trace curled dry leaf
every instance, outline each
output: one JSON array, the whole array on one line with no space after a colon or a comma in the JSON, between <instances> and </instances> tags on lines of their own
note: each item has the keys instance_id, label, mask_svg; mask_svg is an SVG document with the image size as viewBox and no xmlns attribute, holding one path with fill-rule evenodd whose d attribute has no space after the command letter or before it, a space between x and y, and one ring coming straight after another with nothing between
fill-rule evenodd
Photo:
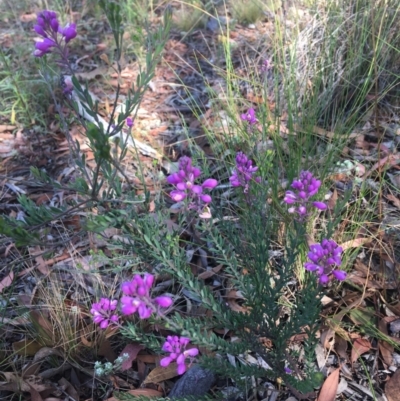
<instances>
[{"instance_id":1,"label":"curled dry leaf","mask_svg":"<svg viewBox=\"0 0 400 401\"><path fill-rule=\"evenodd\" d=\"M357 248L365 244L372 241L370 240L372 239L363 237L361 238L355 238L357 239L347 241L341 244L342 249L345 250L352 248Z\"/></svg>"},{"instance_id":2,"label":"curled dry leaf","mask_svg":"<svg viewBox=\"0 0 400 401\"><path fill-rule=\"evenodd\" d=\"M166 367L159 366L152 370L146 378L143 384L154 383L159 383L163 381L168 380L174 377L178 376L177 369L177 364L178 363L174 362L172 363Z\"/></svg>"},{"instance_id":3,"label":"curled dry leaf","mask_svg":"<svg viewBox=\"0 0 400 401\"><path fill-rule=\"evenodd\" d=\"M323 384L320 391L317 401L333 401L335 400L338 388L339 381L340 367L339 367L329 375Z\"/></svg>"},{"instance_id":4,"label":"curled dry leaf","mask_svg":"<svg viewBox=\"0 0 400 401\"><path fill-rule=\"evenodd\" d=\"M386 341L379 339L378 344L380 352L384 361L387 366L391 366L393 362L393 355L394 349L393 345L392 345ZM385 320L381 319L379 322L379 330L386 336L384 337L388 336L387 324Z\"/></svg>"},{"instance_id":5,"label":"curled dry leaf","mask_svg":"<svg viewBox=\"0 0 400 401\"><path fill-rule=\"evenodd\" d=\"M351 354L351 363L353 364L358 358L358 357L367 352L371 349L371 345L369 341L366 339L361 338L357 338L354 342Z\"/></svg>"},{"instance_id":6,"label":"curled dry leaf","mask_svg":"<svg viewBox=\"0 0 400 401\"><path fill-rule=\"evenodd\" d=\"M132 362L136 359L138 352L144 348L141 345L137 344L129 344L125 346L120 355L121 356L122 356L127 353L128 357L128 358L124 360L124 361L121 366L121 371L125 371L131 368L132 366Z\"/></svg>"},{"instance_id":7,"label":"curled dry leaf","mask_svg":"<svg viewBox=\"0 0 400 401\"><path fill-rule=\"evenodd\" d=\"M398 369L391 378L386 384L385 389L385 394L388 400L389 401L399 401L400 399L400 369Z\"/></svg>"},{"instance_id":8,"label":"curled dry leaf","mask_svg":"<svg viewBox=\"0 0 400 401\"><path fill-rule=\"evenodd\" d=\"M17 355L28 356L35 356L39 350L43 347L43 345L33 340L25 339L23 339L23 340L15 342L12 344L13 350Z\"/></svg>"},{"instance_id":9,"label":"curled dry leaf","mask_svg":"<svg viewBox=\"0 0 400 401\"><path fill-rule=\"evenodd\" d=\"M14 274L12 271L2 279L0 283L0 293L6 288L10 286L11 285L14 278Z\"/></svg>"}]
</instances>

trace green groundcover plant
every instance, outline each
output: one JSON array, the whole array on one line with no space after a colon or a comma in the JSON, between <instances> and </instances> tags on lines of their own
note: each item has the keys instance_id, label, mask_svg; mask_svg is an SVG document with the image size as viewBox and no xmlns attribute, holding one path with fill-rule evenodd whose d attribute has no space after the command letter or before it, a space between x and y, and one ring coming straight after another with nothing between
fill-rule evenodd
<instances>
[{"instance_id":1,"label":"green groundcover plant","mask_svg":"<svg viewBox=\"0 0 400 401\"><path fill-rule=\"evenodd\" d=\"M113 298L106 294L91 305L90 314L99 331L113 327L128 338L138 342L163 356L160 363L164 368L176 361L178 375L183 374L194 361L223 376L231 378L238 386L245 386L251 378L281 379L297 395L312 393L321 383L321 375L316 369L314 353L322 298L325 287L333 280L345 281L346 273L341 268L343 250L331 237L331 225L325 233L321 230L320 241L309 246L306 239L310 220L327 209L321 194L322 181L309 170L300 171L278 203L266 203L270 189L264 171L249 154L239 150L232 161L233 167L228 180L208 176L195 158L184 156L179 159L177 170L166 178L170 188L168 194L179 213L180 230L167 230L163 222L170 213L160 206L157 211L158 219L141 213L133 207L119 213L91 216L86 223L87 231L100 232L109 225L119 226L128 240L120 245L137 254L146 266L158 266L158 272L173 278L169 293L155 296L151 293L157 278L155 273L145 271L134 275L130 281L121 283L119 295ZM59 25L56 12L45 10L39 13L35 30L42 39L35 44L34 56L41 60L42 75L46 78L48 65L54 62L62 73L71 76L63 80L64 101L76 114L94 153L96 170L88 171L77 143L71 142L72 156L81 173L68 187L79 194L81 201L69 209L36 207L25 198L20 198L27 215L25 221L16 222L3 217L0 223L1 232L16 239L19 245L41 239L30 236L29 225L49 222L83 208L87 210L122 196L122 184L118 176L127 147L129 135L113 142L120 151L117 157L112 149L112 141L125 125L130 131L135 121L135 112L151 79L168 35L171 16L167 8L163 27L149 34L146 64L128 98L123 111L116 117L115 108L107 127L97 118L97 107L86 88L80 85L69 64L68 45L77 35L76 24ZM195 247L207 252L209 265L220 265L236 290L243 296L239 311L234 310L191 272L181 237L182 230L190 234L190 240ZM121 11L118 4L103 0L98 2L108 18L116 44L116 62L121 57L123 33ZM175 291L179 287L189 291L207 312L201 317L183 316L182 305L175 305ZM237 210L229 211L233 218L225 219L224 210L217 206L222 184L231 186L237 197ZM251 108L239 117L251 133L261 116ZM284 249L276 255L271 252L278 228L284 222ZM300 367L298 349L290 347L291 338L303 334L304 356ZM149 321L153 326L163 327L169 334L164 337L158 332L142 331L141 320ZM111 371L114 365L97 363L94 370L99 377ZM37 170L32 170L36 178L58 187L58 183ZM232 364L228 355L245 361L250 354L258 362ZM143 199L131 192L132 203L149 202L148 192ZM305 273L301 283L294 272L300 262ZM82 117L82 108L95 122L87 122ZM65 127L71 123L59 114ZM233 334L227 337L216 333L222 332Z\"/></svg>"}]
</instances>

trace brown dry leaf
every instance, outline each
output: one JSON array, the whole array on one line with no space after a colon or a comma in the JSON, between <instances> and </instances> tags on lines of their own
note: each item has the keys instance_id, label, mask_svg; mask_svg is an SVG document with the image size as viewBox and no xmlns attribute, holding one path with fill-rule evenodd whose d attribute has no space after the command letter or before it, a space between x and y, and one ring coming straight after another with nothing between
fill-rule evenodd
<instances>
[{"instance_id":1,"label":"brown dry leaf","mask_svg":"<svg viewBox=\"0 0 400 401\"><path fill-rule=\"evenodd\" d=\"M389 155L383 158L373 165L366 173L362 178L364 180L374 171L378 169L379 171L383 168L389 168L390 166L394 166L399 163L398 162L400 157L398 154L389 154Z\"/></svg>"},{"instance_id":2,"label":"brown dry leaf","mask_svg":"<svg viewBox=\"0 0 400 401\"><path fill-rule=\"evenodd\" d=\"M177 369L177 364L178 363L174 362L172 363L166 367L159 366L152 370L146 378L143 384L154 383L159 383L163 381L168 380L174 377L178 376Z\"/></svg>"},{"instance_id":3,"label":"brown dry leaf","mask_svg":"<svg viewBox=\"0 0 400 401\"><path fill-rule=\"evenodd\" d=\"M36 21L37 17L37 14L33 13L29 14L24 14L19 17L20 21L23 22L29 22Z\"/></svg>"},{"instance_id":4,"label":"brown dry leaf","mask_svg":"<svg viewBox=\"0 0 400 401\"><path fill-rule=\"evenodd\" d=\"M371 345L369 341L366 339L361 338L357 338L354 342L351 354L351 363L353 364L358 358L358 357L367 352L371 349Z\"/></svg>"},{"instance_id":5,"label":"brown dry leaf","mask_svg":"<svg viewBox=\"0 0 400 401\"><path fill-rule=\"evenodd\" d=\"M335 342L335 332L332 328L328 328L324 330L323 330L320 337L320 342L323 346L325 350L326 349L330 350L334 344Z\"/></svg>"},{"instance_id":6,"label":"brown dry leaf","mask_svg":"<svg viewBox=\"0 0 400 401\"><path fill-rule=\"evenodd\" d=\"M348 342L344 339L338 335L335 338L335 349L337 353L339 356L340 357L347 362L348 360L348 356L347 352L348 346Z\"/></svg>"},{"instance_id":7,"label":"brown dry leaf","mask_svg":"<svg viewBox=\"0 0 400 401\"><path fill-rule=\"evenodd\" d=\"M55 397L47 397L49 398L45 398L44 401L63 401L65 400Z\"/></svg>"},{"instance_id":8,"label":"brown dry leaf","mask_svg":"<svg viewBox=\"0 0 400 401\"><path fill-rule=\"evenodd\" d=\"M338 198L338 193L336 189L335 188L332 195L327 202L325 202L329 210L333 211L336 205Z\"/></svg>"},{"instance_id":9,"label":"brown dry leaf","mask_svg":"<svg viewBox=\"0 0 400 401\"><path fill-rule=\"evenodd\" d=\"M23 379L24 378L31 376L35 376L39 373L42 363L42 362L38 361L40 362L28 362L28 364L24 366L21 373Z\"/></svg>"},{"instance_id":10,"label":"brown dry leaf","mask_svg":"<svg viewBox=\"0 0 400 401\"><path fill-rule=\"evenodd\" d=\"M137 360L139 360L143 362L144 363L156 363L161 359L160 356L147 354L137 355Z\"/></svg>"},{"instance_id":11,"label":"brown dry leaf","mask_svg":"<svg viewBox=\"0 0 400 401\"><path fill-rule=\"evenodd\" d=\"M317 401L333 401L335 400L339 382L340 367L339 367L329 375L322 385Z\"/></svg>"},{"instance_id":12,"label":"brown dry leaf","mask_svg":"<svg viewBox=\"0 0 400 401\"><path fill-rule=\"evenodd\" d=\"M385 394L388 400L389 401L400 401L400 369L398 369L386 384L385 389Z\"/></svg>"},{"instance_id":13,"label":"brown dry leaf","mask_svg":"<svg viewBox=\"0 0 400 401\"><path fill-rule=\"evenodd\" d=\"M59 383L59 385L63 387L63 388L70 397L70 398L75 400L79 400L79 396L78 392L75 388L69 381L64 378L61 378L58 383Z\"/></svg>"},{"instance_id":14,"label":"brown dry leaf","mask_svg":"<svg viewBox=\"0 0 400 401\"><path fill-rule=\"evenodd\" d=\"M132 363L136 358L139 351L143 349L143 346L140 345L136 343L137 344L129 344L125 346L125 348L121 351L120 356L123 356L124 354L128 354L128 358L124 360L124 361L121 366L121 371L124 371L129 369L132 367Z\"/></svg>"},{"instance_id":15,"label":"brown dry leaf","mask_svg":"<svg viewBox=\"0 0 400 401\"><path fill-rule=\"evenodd\" d=\"M30 389L31 401L43 401L43 399L40 394L33 386L29 385Z\"/></svg>"},{"instance_id":16,"label":"brown dry leaf","mask_svg":"<svg viewBox=\"0 0 400 401\"><path fill-rule=\"evenodd\" d=\"M13 350L16 354L24 356L34 356L38 353L37 352L44 346L33 340L32 340L25 339L20 341L12 343Z\"/></svg>"},{"instance_id":17,"label":"brown dry leaf","mask_svg":"<svg viewBox=\"0 0 400 401\"><path fill-rule=\"evenodd\" d=\"M221 264L220 264L210 270L204 272L198 275L198 278L203 280L207 279L211 277L217 273L222 269L223 265Z\"/></svg>"},{"instance_id":18,"label":"brown dry leaf","mask_svg":"<svg viewBox=\"0 0 400 401\"><path fill-rule=\"evenodd\" d=\"M140 381L144 381L146 374L146 365L142 360L138 359L137 360L137 370L139 377Z\"/></svg>"},{"instance_id":19,"label":"brown dry leaf","mask_svg":"<svg viewBox=\"0 0 400 401\"><path fill-rule=\"evenodd\" d=\"M43 342L47 346L52 347L56 341L55 341L54 337L54 333L52 324L38 311L33 310L29 313L31 321L35 328L38 332L39 336Z\"/></svg>"},{"instance_id":20,"label":"brown dry leaf","mask_svg":"<svg viewBox=\"0 0 400 401\"><path fill-rule=\"evenodd\" d=\"M393 203L396 207L400 209L400 199L397 197L391 194L389 194L385 196L389 201L393 202Z\"/></svg>"},{"instance_id":21,"label":"brown dry leaf","mask_svg":"<svg viewBox=\"0 0 400 401\"><path fill-rule=\"evenodd\" d=\"M374 280L370 280L370 279L364 277L360 277L357 273L351 273L347 275L346 279L357 285L370 289L383 289L383 285Z\"/></svg>"},{"instance_id":22,"label":"brown dry leaf","mask_svg":"<svg viewBox=\"0 0 400 401\"><path fill-rule=\"evenodd\" d=\"M17 128L16 126L12 125L0 125L0 133L2 133L8 131L12 131Z\"/></svg>"},{"instance_id":23,"label":"brown dry leaf","mask_svg":"<svg viewBox=\"0 0 400 401\"><path fill-rule=\"evenodd\" d=\"M41 349L37 351L35 355L33 360L36 362L44 359L48 357L49 356L56 355L62 357L63 357L63 353L59 350L54 348L44 347L41 348Z\"/></svg>"},{"instance_id":24,"label":"brown dry leaf","mask_svg":"<svg viewBox=\"0 0 400 401\"><path fill-rule=\"evenodd\" d=\"M86 339L85 335L83 334L81 334L80 338L82 343L87 347L90 348L92 348L94 344L94 341L92 342Z\"/></svg>"},{"instance_id":25,"label":"brown dry leaf","mask_svg":"<svg viewBox=\"0 0 400 401\"><path fill-rule=\"evenodd\" d=\"M98 354L98 355L103 356L107 357L106 358L109 362L113 362L116 358L115 354L111 346L111 344L107 337L101 343L99 347Z\"/></svg>"},{"instance_id":26,"label":"brown dry leaf","mask_svg":"<svg viewBox=\"0 0 400 401\"><path fill-rule=\"evenodd\" d=\"M78 78L82 78L84 80L88 80L96 78L98 76L102 77L102 76L106 75L109 69L109 67L107 66L100 66L89 72L83 72L77 73L74 75Z\"/></svg>"},{"instance_id":27,"label":"brown dry leaf","mask_svg":"<svg viewBox=\"0 0 400 401\"><path fill-rule=\"evenodd\" d=\"M387 366L391 366L393 362L393 357L392 357L394 350L394 346L385 341L380 339L378 342L379 349L381 353L382 357L384 361ZM379 330L386 336L388 336L387 325L386 321L384 319L380 319L379 324Z\"/></svg>"},{"instance_id":28,"label":"brown dry leaf","mask_svg":"<svg viewBox=\"0 0 400 401\"><path fill-rule=\"evenodd\" d=\"M44 260L43 256L42 255L43 252L38 245L34 247L32 247L28 248L28 249L30 256L34 257L35 260L37 264L37 268L40 272L41 273L46 276L50 273L50 271Z\"/></svg>"},{"instance_id":29,"label":"brown dry leaf","mask_svg":"<svg viewBox=\"0 0 400 401\"><path fill-rule=\"evenodd\" d=\"M0 293L6 288L10 286L11 285L14 278L14 274L12 271L2 279L0 283Z\"/></svg>"},{"instance_id":30,"label":"brown dry leaf","mask_svg":"<svg viewBox=\"0 0 400 401\"><path fill-rule=\"evenodd\" d=\"M249 309L245 307L239 305L236 301L232 299L228 299L227 302L227 303L231 310L235 311L236 312L245 313L249 313Z\"/></svg>"},{"instance_id":31,"label":"brown dry leaf","mask_svg":"<svg viewBox=\"0 0 400 401\"><path fill-rule=\"evenodd\" d=\"M342 249L345 250L352 248L357 248L369 242L371 242L371 239L369 238L357 238L353 240L351 240L341 244Z\"/></svg>"}]
</instances>

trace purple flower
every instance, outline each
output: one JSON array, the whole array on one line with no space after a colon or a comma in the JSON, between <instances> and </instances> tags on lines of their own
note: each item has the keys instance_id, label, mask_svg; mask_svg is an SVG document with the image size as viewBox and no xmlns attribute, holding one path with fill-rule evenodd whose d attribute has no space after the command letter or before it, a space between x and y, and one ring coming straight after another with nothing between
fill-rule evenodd
<instances>
[{"instance_id":1,"label":"purple flower","mask_svg":"<svg viewBox=\"0 0 400 401\"><path fill-rule=\"evenodd\" d=\"M264 59L260 69L261 69L261 72L265 72L264 73L268 71L272 67L271 62L269 59Z\"/></svg>"},{"instance_id":2,"label":"purple flower","mask_svg":"<svg viewBox=\"0 0 400 401\"><path fill-rule=\"evenodd\" d=\"M105 329L110 325L117 323L119 319L118 315L114 312L116 309L118 301L117 300L113 300L106 298L101 298L99 302L92 305L91 313L93 316L93 320L95 324L99 324L100 328Z\"/></svg>"},{"instance_id":3,"label":"purple flower","mask_svg":"<svg viewBox=\"0 0 400 401\"><path fill-rule=\"evenodd\" d=\"M171 298L167 296L159 296L154 299L154 302L158 305L163 308L167 308L173 304L173 302Z\"/></svg>"},{"instance_id":4,"label":"purple flower","mask_svg":"<svg viewBox=\"0 0 400 401\"><path fill-rule=\"evenodd\" d=\"M152 315L153 311L150 307L148 307L144 301L139 298L135 297L123 296L121 299L121 311L123 315L130 315L138 312L140 318L143 319L149 318Z\"/></svg>"},{"instance_id":5,"label":"purple flower","mask_svg":"<svg viewBox=\"0 0 400 401\"><path fill-rule=\"evenodd\" d=\"M185 361L188 356L191 360L192 358L198 355L199 351L197 348L193 348L185 350L190 341L190 339L186 337L168 336L162 348L162 350L169 353L170 355L161 359L160 364L161 366L166 367L172 362L176 360L177 364L177 373L180 375L186 372L186 368Z\"/></svg>"},{"instance_id":6,"label":"purple flower","mask_svg":"<svg viewBox=\"0 0 400 401\"><path fill-rule=\"evenodd\" d=\"M167 296L161 296L154 299L151 299L150 291L154 282L154 276L146 273L143 278L139 275L135 275L133 279L129 282L122 283L121 289L124 295L121 298L121 312L125 315L130 315L137 312L142 320L143 319L149 318L156 309L158 307L166 308L172 305L173 302L171 298Z\"/></svg>"},{"instance_id":7,"label":"purple flower","mask_svg":"<svg viewBox=\"0 0 400 401\"><path fill-rule=\"evenodd\" d=\"M71 77L67 77L69 76L65 77L64 76L64 80L62 84L63 89L63 93L67 95L71 94L73 90L73 85Z\"/></svg>"},{"instance_id":8,"label":"purple flower","mask_svg":"<svg viewBox=\"0 0 400 401\"><path fill-rule=\"evenodd\" d=\"M75 23L69 23L71 24L67 24L64 28L59 28L58 31L64 38L66 43L70 42L69 41L77 36L76 25Z\"/></svg>"},{"instance_id":9,"label":"purple flower","mask_svg":"<svg viewBox=\"0 0 400 401\"><path fill-rule=\"evenodd\" d=\"M45 38L47 38L47 35L45 31L44 32L44 28L40 25L36 25L35 24L34 29L36 32L37 33Z\"/></svg>"},{"instance_id":10,"label":"purple flower","mask_svg":"<svg viewBox=\"0 0 400 401\"><path fill-rule=\"evenodd\" d=\"M35 48L45 54L45 53L49 53L51 48L52 47L56 46L56 44L53 39L47 38L45 38L40 41L37 41L35 44Z\"/></svg>"},{"instance_id":11,"label":"purple flower","mask_svg":"<svg viewBox=\"0 0 400 401\"><path fill-rule=\"evenodd\" d=\"M258 170L258 167L254 166L252 160L248 159L248 157L242 152L238 152L236 156L236 166L232 173L232 175L229 179L233 187L238 187L240 186L244 188L244 193L247 193L249 189L249 185L253 178L254 173ZM261 179L257 176L256 180L257 182Z\"/></svg>"},{"instance_id":12,"label":"purple flower","mask_svg":"<svg viewBox=\"0 0 400 401\"><path fill-rule=\"evenodd\" d=\"M291 187L295 190L286 191L284 202L292 206L287 210L291 213L297 214L300 221L304 221L308 214L307 208L310 204L320 210L325 210L327 207L325 203L317 201L311 202L310 198L316 195L321 185L321 181L314 178L311 172L307 171L301 171L299 179L293 181Z\"/></svg>"},{"instance_id":13,"label":"purple flower","mask_svg":"<svg viewBox=\"0 0 400 401\"><path fill-rule=\"evenodd\" d=\"M211 196L205 193L204 190L210 190L214 188L218 185L218 181L211 178L207 179L200 185L195 183L196 179L201 175L201 171L198 167L193 167L191 158L185 156L180 158L179 163L179 171L167 177L167 181L171 184L175 186L174 190L170 192L170 196L175 202L179 202L185 199L189 199L188 209L197 209L200 213L212 200Z\"/></svg>"},{"instance_id":14,"label":"purple flower","mask_svg":"<svg viewBox=\"0 0 400 401\"><path fill-rule=\"evenodd\" d=\"M247 121L250 125L253 125L257 123L258 121L255 114L255 110L252 108L251 108L246 112L248 113L241 114L241 118L243 121Z\"/></svg>"},{"instance_id":15,"label":"purple flower","mask_svg":"<svg viewBox=\"0 0 400 401\"><path fill-rule=\"evenodd\" d=\"M130 128L133 126L134 122L134 121L131 117L127 117L129 118L126 118L126 125Z\"/></svg>"},{"instance_id":16,"label":"purple flower","mask_svg":"<svg viewBox=\"0 0 400 401\"><path fill-rule=\"evenodd\" d=\"M320 244L314 244L310 246L310 250L308 254L309 261L304 264L305 269L309 271L314 272L319 276L320 283L324 285L329 282L329 277L332 273L337 280L343 281L346 277L346 272L335 268L341 266L341 256L343 249L333 240L324 239Z\"/></svg>"}]
</instances>

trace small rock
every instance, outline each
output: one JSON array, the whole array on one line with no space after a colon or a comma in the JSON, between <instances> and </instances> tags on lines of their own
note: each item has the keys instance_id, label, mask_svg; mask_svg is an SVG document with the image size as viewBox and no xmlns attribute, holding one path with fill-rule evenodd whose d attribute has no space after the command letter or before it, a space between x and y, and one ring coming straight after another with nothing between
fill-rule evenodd
<instances>
[{"instance_id":1,"label":"small rock","mask_svg":"<svg viewBox=\"0 0 400 401\"><path fill-rule=\"evenodd\" d=\"M185 373L175 384L167 397L171 398L176 397L199 396L205 395L209 390L214 383L216 379L215 375L209 370L205 369L198 365L195 365Z\"/></svg>"},{"instance_id":2,"label":"small rock","mask_svg":"<svg viewBox=\"0 0 400 401\"><path fill-rule=\"evenodd\" d=\"M254 24L249 24L248 27L248 29L252 29L252 30L256 29L256 25Z\"/></svg>"},{"instance_id":3,"label":"small rock","mask_svg":"<svg viewBox=\"0 0 400 401\"><path fill-rule=\"evenodd\" d=\"M390 331L394 334L399 333L400 331L400 319L397 319L393 321L389 324L390 328Z\"/></svg>"}]
</instances>

